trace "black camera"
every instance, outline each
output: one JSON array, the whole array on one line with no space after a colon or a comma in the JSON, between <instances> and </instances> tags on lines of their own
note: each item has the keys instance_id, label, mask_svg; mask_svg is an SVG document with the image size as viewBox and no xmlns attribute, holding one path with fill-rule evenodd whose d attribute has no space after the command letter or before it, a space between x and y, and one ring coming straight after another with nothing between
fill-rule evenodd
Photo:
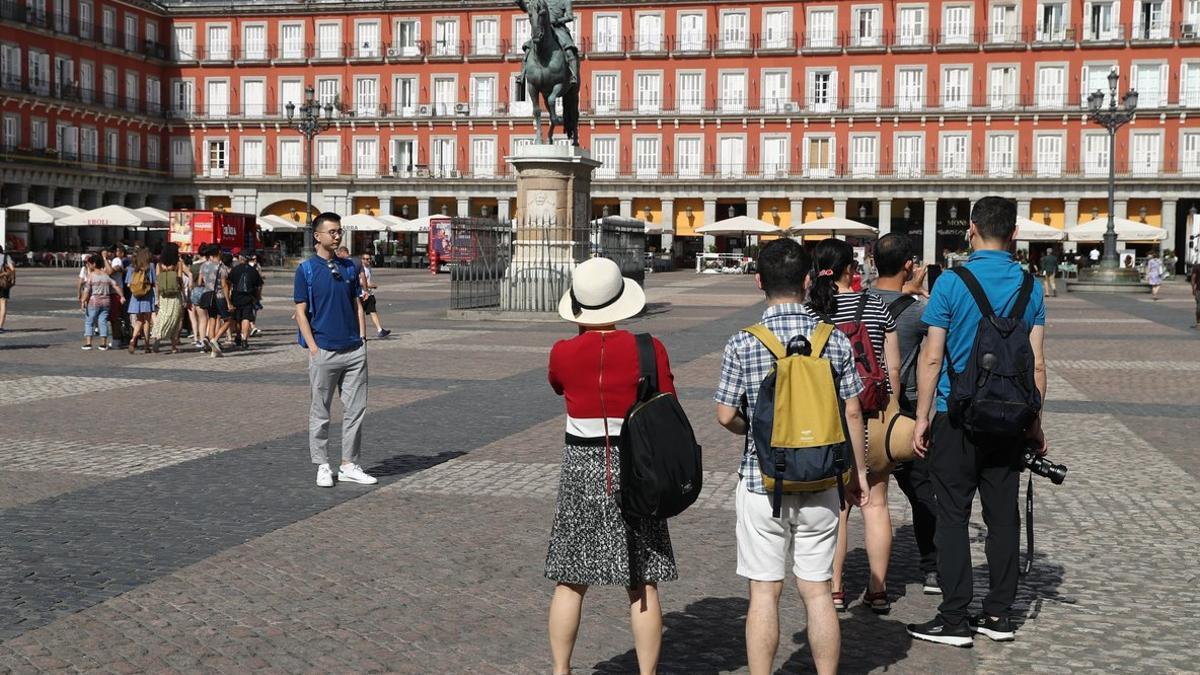
<instances>
[{"instance_id":1,"label":"black camera","mask_svg":"<svg viewBox=\"0 0 1200 675\"><path fill-rule=\"evenodd\" d=\"M1036 449L1026 447L1024 454L1024 466L1033 473L1051 480L1054 484L1059 485L1064 482L1068 469L1064 464L1056 464L1037 454Z\"/></svg>"}]
</instances>

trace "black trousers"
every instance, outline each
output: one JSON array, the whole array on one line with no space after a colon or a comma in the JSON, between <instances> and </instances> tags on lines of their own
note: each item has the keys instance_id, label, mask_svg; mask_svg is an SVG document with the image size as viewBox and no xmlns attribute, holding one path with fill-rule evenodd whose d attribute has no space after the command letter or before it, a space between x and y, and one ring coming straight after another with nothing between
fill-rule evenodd
<instances>
[{"instance_id":1,"label":"black trousers","mask_svg":"<svg viewBox=\"0 0 1200 675\"><path fill-rule=\"evenodd\" d=\"M935 536L936 515L935 517L936 502L932 483L930 479L927 459L916 458L912 461L902 463L892 472L897 484L908 500L912 509L913 531L920 557L920 569L923 575L937 571Z\"/></svg>"},{"instance_id":2,"label":"black trousers","mask_svg":"<svg viewBox=\"0 0 1200 675\"><path fill-rule=\"evenodd\" d=\"M990 577L989 592L983 602L983 611L990 616L1008 616L1017 591L1020 519L1018 504L1020 470L1022 458L1021 440L975 437L952 425L946 413L937 413L932 426L932 447L927 459L936 500L936 548L943 598L938 610L947 623L958 625L969 618L969 607L973 599L973 582L968 525L974 496L978 489L987 533L985 548Z\"/></svg>"}]
</instances>

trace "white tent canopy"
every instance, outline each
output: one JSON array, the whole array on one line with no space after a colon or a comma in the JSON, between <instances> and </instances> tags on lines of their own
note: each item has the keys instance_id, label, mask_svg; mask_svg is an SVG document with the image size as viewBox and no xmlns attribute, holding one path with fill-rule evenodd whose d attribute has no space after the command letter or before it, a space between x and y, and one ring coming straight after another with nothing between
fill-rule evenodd
<instances>
[{"instance_id":1,"label":"white tent canopy","mask_svg":"<svg viewBox=\"0 0 1200 675\"><path fill-rule=\"evenodd\" d=\"M788 234L795 236L823 236L830 237L838 235L846 235L858 237L874 238L878 236L878 229L863 223L836 216L828 216L804 223L791 226L788 230Z\"/></svg>"},{"instance_id":2,"label":"white tent canopy","mask_svg":"<svg viewBox=\"0 0 1200 675\"><path fill-rule=\"evenodd\" d=\"M153 207L147 206L135 209L134 210L146 216L150 219L157 222L167 223L169 220L169 214L164 210Z\"/></svg>"},{"instance_id":3,"label":"white tent canopy","mask_svg":"<svg viewBox=\"0 0 1200 675\"><path fill-rule=\"evenodd\" d=\"M1017 217L1017 227L1016 240L1021 241L1047 242L1056 241L1063 241L1066 237L1066 233L1056 228L1022 217Z\"/></svg>"},{"instance_id":4,"label":"white tent canopy","mask_svg":"<svg viewBox=\"0 0 1200 675\"><path fill-rule=\"evenodd\" d=\"M737 216L696 228L695 233L710 235L780 235L784 234L783 230L765 222L745 216Z\"/></svg>"},{"instance_id":5,"label":"white tent canopy","mask_svg":"<svg viewBox=\"0 0 1200 675\"><path fill-rule=\"evenodd\" d=\"M166 228L166 221L160 220L130 208L118 205L108 205L77 214L60 218L56 222L57 226L72 227L100 226L133 228L144 227Z\"/></svg>"},{"instance_id":6,"label":"white tent canopy","mask_svg":"<svg viewBox=\"0 0 1200 675\"><path fill-rule=\"evenodd\" d=\"M1166 239L1167 233L1165 229L1144 223L1121 218L1113 218L1118 241L1160 241ZM1107 217L1100 217L1080 224L1068 230L1067 235L1070 241L1081 242L1102 242L1107 226Z\"/></svg>"},{"instance_id":7,"label":"white tent canopy","mask_svg":"<svg viewBox=\"0 0 1200 675\"><path fill-rule=\"evenodd\" d=\"M379 217L364 213L346 216L341 219L341 223L342 227L353 231L362 232L380 232L387 231L390 224Z\"/></svg>"},{"instance_id":8,"label":"white tent canopy","mask_svg":"<svg viewBox=\"0 0 1200 675\"><path fill-rule=\"evenodd\" d=\"M393 232L427 232L434 223L448 222L452 217L445 215L435 214L408 221L398 220L403 221L394 225L389 225L389 230Z\"/></svg>"},{"instance_id":9,"label":"white tent canopy","mask_svg":"<svg viewBox=\"0 0 1200 675\"><path fill-rule=\"evenodd\" d=\"M256 222L262 232L298 232L302 230L303 226L296 222L276 215L266 215L257 217Z\"/></svg>"},{"instance_id":10,"label":"white tent canopy","mask_svg":"<svg viewBox=\"0 0 1200 675\"><path fill-rule=\"evenodd\" d=\"M84 209L71 205L62 205L54 207L54 210L63 216L74 215L84 212Z\"/></svg>"},{"instance_id":11,"label":"white tent canopy","mask_svg":"<svg viewBox=\"0 0 1200 675\"><path fill-rule=\"evenodd\" d=\"M31 202L16 205L8 208L15 210L24 210L28 212L28 222L32 224L51 224L68 214L58 210L36 204Z\"/></svg>"}]
</instances>

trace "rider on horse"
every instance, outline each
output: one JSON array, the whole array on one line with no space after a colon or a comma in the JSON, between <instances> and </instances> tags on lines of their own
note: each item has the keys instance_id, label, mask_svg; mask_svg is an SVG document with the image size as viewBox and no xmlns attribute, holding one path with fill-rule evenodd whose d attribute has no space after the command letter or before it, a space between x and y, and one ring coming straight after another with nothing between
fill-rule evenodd
<instances>
[{"instance_id":1,"label":"rider on horse","mask_svg":"<svg viewBox=\"0 0 1200 675\"><path fill-rule=\"evenodd\" d=\"M571 0L544 0L550 15L551 23L554 34L563 52L570 73L569 86L579 87L579 50L575 43L571 34L566 25L574 20ZM532 38L522 46L527 60L532 46ZM516 84L518 88L523 89L525 85L523 72L518 74ZM524 11L529 12L525 0L516 0L519 7Z\"/></svg>"}]
</instances>

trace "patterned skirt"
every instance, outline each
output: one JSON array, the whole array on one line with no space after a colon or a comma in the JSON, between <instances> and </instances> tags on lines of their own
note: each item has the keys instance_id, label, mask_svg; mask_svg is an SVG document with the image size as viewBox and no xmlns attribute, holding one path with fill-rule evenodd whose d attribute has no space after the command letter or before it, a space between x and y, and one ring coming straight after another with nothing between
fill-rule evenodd
<instances>
[{"instance_id":1,"label":"patterned skirt","mask_svg":"<svg viewBox=\"0 0 1200 675\"><path fill-rule=\"evenodd\" d=\"M676 580L677 572L667 522L659 519L638 519L629 524L623 517L616 492L620 476L619 448L613 444L610 458L613 494L608 494L605 450L602 439L599 446L568 443L563 450L556 510L552 527L545 567L545 577L559 582L590 585L617 585L632 587L645 583Z\"/></svg>"},{"instance_id":2,"label":"patterned skirt","mask_svg":"<svg viewBox=\"0 0 1200 675\"><path fill-rule=\"evenodd\" d=\"M152 333L153 339L174 339L180 331L182 323L182 300L178 297L159 297L159 309L155 317Z\"/></svg>"}]
</instances>

